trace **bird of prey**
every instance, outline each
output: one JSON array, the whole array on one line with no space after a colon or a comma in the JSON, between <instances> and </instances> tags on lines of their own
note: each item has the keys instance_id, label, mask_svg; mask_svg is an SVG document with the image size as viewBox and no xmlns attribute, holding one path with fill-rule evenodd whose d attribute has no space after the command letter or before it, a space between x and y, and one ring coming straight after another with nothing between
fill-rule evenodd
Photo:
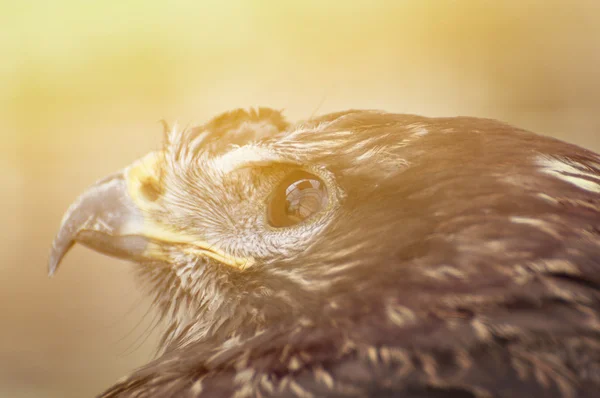
<instances>
[{"instance_id":1,"label":"bird of prey","mask_svg":"<svg viewBox=\"0 0 600 398\"><path fill-rule=\"evenodd\" d=\"M51 275L75 242L133 263L166 325L158 357L105 391L101 397L390 397L430 398L449 397L597 397L600 390L600 156L588 150L492 120L468 117L436 118L354 109L289 124L278 110L259 108L230 111L194 128L168 127L165 146L90 187L68 210L52 248L49 265Z\"/></svg>"}]
</instances>

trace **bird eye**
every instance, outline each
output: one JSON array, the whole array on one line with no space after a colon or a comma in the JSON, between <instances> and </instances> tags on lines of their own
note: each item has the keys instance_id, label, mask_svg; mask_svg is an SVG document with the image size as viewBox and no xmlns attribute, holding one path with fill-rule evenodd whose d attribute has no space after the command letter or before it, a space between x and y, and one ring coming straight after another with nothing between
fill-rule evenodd
<instances>
[{"instance_id":1,"label":"bird eye","mask_svg":"<svg viewBox=\"0 0 600 398\"><path fill-rule=\"evenodd\" d=\"M325 183L318 177L312 174L302 171L294 171L283 180L273 194L268 207L268 220L271 226L276 227L288 227L299 223L307 219L317 213L327 205L328 198Z\"/></svg>"}]
</instances>

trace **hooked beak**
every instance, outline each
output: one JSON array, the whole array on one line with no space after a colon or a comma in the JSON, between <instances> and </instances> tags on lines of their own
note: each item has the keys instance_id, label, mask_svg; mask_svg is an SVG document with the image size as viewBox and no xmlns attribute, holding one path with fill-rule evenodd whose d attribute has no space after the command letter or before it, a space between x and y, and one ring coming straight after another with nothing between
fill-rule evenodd
<instances>
[{"instance_id":1,"label":"hooked beak","mask_svg":"<svg viewBox=\"0 0 600 398\"><path fill-rule=\"evenodd\" d=\"M157 200L160 196L159 166L163 159L163 153L153 152L123 170L101 180L89 188L70 206L63 219L58 233L53 243L48 263L49 277L54 274L65 256L75 243L80 243L101 253L127 260L138 261L168 262L170 252L176 245L179 251L199 256L210 257L222 263L243 270L254 264L253 258L240 258L231 256L214 246L154 221L150 215L157 206Z\"/></svg>"},{"instance_id":2,"label":"hooked beak","mask_svg":"<svg viewBox=\"0 0 600 398\"><path fill-rule=\"evenodd\" d=\"M80 243L104 254L134 260L140 260L144 258L151 240L145 232L145 219L143 210L135 200L137 195L131 195L133 180L140 180L140 171L151 170L147 177L153 176L157 158L155 154L150 154L126 169L111 175L99 181L85 191L70 207L63 218L59 231L53 243L49 259L48 267L50 277L55 273L64 257L75 243ZM151 181L139 181L147 184Z\"/></svg>"}]
</instances>

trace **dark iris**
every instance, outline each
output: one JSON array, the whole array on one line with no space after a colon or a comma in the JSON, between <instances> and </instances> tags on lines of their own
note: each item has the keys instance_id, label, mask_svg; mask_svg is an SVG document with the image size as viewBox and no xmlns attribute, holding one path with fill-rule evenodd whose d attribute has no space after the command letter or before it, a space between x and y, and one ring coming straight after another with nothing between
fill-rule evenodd
<instances>
[{"instance_id":1,"label":"dark iris","mask_svg":"<svg viewBox=\"0 0 600 398\"><path fill-rule=\"evenodd\" d=\"M307 219L318 212L326 206L328 197L325 185L320 178L312 174L302 171L294 171L283 180L273 194L269 204L268 213L268 219L271 226L276 227L285 227L297 224Z\"/></svg>"}]
</instances>

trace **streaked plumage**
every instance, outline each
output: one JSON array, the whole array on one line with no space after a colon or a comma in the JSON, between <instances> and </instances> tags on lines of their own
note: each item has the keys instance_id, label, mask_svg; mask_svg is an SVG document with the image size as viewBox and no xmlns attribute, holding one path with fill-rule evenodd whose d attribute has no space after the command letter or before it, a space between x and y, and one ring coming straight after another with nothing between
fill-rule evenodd
<instances>
[{"instance_id":1,"label":"streaked plumage","mask_svg":"<svg viewBox=\"0 0 600 398\"><path fill-rule=\"evenodd\" d=\"M164 148L94 186L75 203L65 217L51 255L51 274L73 242L80 242L106 253L135 261L141 280L147 285L162 316L169 321L158 358L111 387L102 397L342 397L346 396L399 397L595 397L600 387L600 156L590 151L491 120L474 118L435 118L354 110L324 116L295 125L288 124L277 111L263 109L222 114L205 125L187 130L171 129ZM315 195L327 195L322 209L298 224L279 228L270 227L268 216L278 184L299 169L311 176Z\"/></svg>"}]
</instances>

